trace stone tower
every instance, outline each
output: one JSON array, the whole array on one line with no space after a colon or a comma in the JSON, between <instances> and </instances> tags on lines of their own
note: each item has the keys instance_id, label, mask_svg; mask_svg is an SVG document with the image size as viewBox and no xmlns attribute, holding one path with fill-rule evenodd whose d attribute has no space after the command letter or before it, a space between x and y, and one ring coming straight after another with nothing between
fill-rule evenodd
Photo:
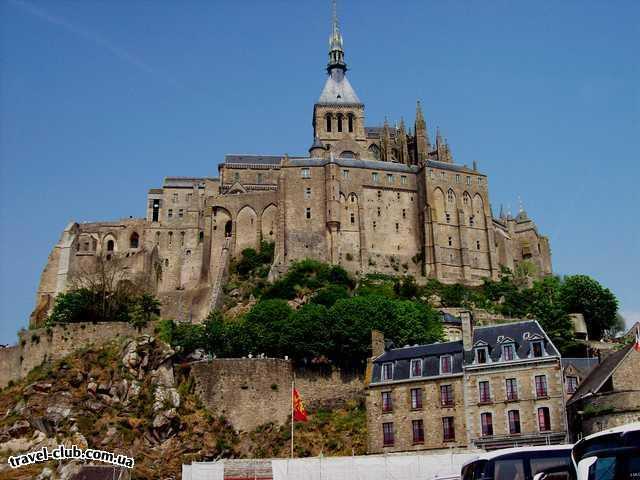
<instances>
[{"instance_id":1,"label":"stone tower","mask_svg":"<svg viewBox=\"0 0 640 480\"><path fill-rule=\"evenodd\" d=\"M318 101L314 104L313 123L314 137L327 146L330 152L343 157L361 158L366 150L366 139L364 125L364 104L361 102L346 76L347 68L344 58L343 38L340 32L336 9L336 0L333 0L332 30L329 40L329 61L327 65L328 76Z\"/></svg>"}]
</instances>

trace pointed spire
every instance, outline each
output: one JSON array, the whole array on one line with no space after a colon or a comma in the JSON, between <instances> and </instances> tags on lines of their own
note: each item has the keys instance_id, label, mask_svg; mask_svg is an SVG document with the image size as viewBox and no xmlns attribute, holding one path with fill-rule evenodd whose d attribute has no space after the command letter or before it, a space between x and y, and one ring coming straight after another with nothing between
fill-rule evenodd
<instances>
[{"instance_id":1,"label":"pointed spire","mask_svg":"<svg viewBox=\"0 0 640 480\"><path fill-rule=\"evenodd\" d=\"M337 0L332 0L332 28L329 40L329 61L327 66L327 70L330 74L333 69L340 69L344 72L347 68L344 58L343 39L340 31L337 13Z\"/></svg>"},{"instance_id":2,"label":"pointed spire","mask_svg":"<svg viewBox=\"0 0 640 480\"><path fill-rule=\"evenodd\" d=\"M500 205L499 219L503 219L505 218L504 207L502 203Z\"/></svg>"}]
</instances>

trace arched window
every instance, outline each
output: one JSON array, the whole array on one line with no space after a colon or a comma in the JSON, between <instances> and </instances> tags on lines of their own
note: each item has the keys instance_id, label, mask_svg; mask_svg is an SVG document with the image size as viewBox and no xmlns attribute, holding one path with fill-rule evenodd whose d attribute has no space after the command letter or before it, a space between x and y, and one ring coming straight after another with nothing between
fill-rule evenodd
<instances>
[{"instance_id":1,"label":"arched window","mask_svg":"<svg viewBox=\"0 0 640 480\"><path fill-rule=\"evenodd\" d=\"M467 206L470 204L470 199L469 195L465 192L464 196L463 197L463 203L466 207Z\"/></svg>"},{"instance_id":2,"label":"arched window","mask_svg":"<svg viewBox=\"0 0 640 480\"><path fill-rule=\"evenodd\" d=\"M114 250L115 245L114 240L110 239L107 243L107 251L109 252L113 252Z\"/></svg>"},{"instance_id":3,"label":"arched window","mask_svg":"<svg viewBox=\"0 0 640 480\"><path fill-rule=\"evenodd\" d=\"M449 190L447 194L447 199L449 203L453 203L455 198L454 195L453 190Z\"/></svg>"},{"instance_id":4,"label":"arched window","mask_svg":"<svg viewBox=\"0 0 640 480\"><path fill-rule=\"evenodd\" d=\"M332 130L332 123L331 114L329 113L328 112L325 116L326 122L326 130L327 132L331 132Z\"/></svg>"},{"instance_id":5,"label":"arched window","mask_svg":"<svg viewBox=\"0 0 640 480\"><path fill-rule=\"evenodd\" d=\"M343 130L343 116L342 114L338 114L337 117L337 128L338 132L342 132Z\"/></svg>"},{"instance_id":6,"label":"arched window","mask_svg":"<svg viewBox=\"0 0 640 480\"><path fill-rule=\"evenodd\" d=\"M369 146L368 150L371 155L374 158L372 159L379 160L380 158L380 151L379 147L375 144L373 144Z\"/></svg>"},{"instance_id":7,"label":"arched window","mask_svg":"<svg viewBox=\"0 0 640 480\"><path fill-rule=\"evenodd\" d=\"M349 115L348 113L348 130L349 132L353 132L354 130L354 115L350 113Z\"/></svg>"},{"instance_id":8,"label":"arched window","mask_svg":"<svg viewBox=\"0 0 640 480\"><path fill-rule=\"evenodd\" d=\"M233 221L229 220L225 223L225 237L231 237L232 233L232 222Z\"/></svg>"},{"instance_id":9,"label":"arched window","mask_svg":"<svg viewBox=\"0 0 640 480\"><path fill-rule=\"evenodd\" d=\"M137 232L133 232L130 237L130 248L138 248L139 246L139 234L138 236Z\"/></svg>"},{"instance_id":10,"label":"arched window","mask_svg":"<svg viewBox=\"0 0 640 480\"><path fill-rule=\"evenodd\" d=\"M343 151L340 155L340 157L345 158L354 158L356 157L354 152L352 151Z\"/></svg>"},{"instance_id":11,"label":"arched window","mask_svg":"<svg viewBox=\"0 0 640 480\"><path fill-rule=\"evenodd\" d=\"M168 244L171 245L172 243L173 233L171 230L169 233L168 231L168 237L169 239Z\"/></svg>"}]
</instances>

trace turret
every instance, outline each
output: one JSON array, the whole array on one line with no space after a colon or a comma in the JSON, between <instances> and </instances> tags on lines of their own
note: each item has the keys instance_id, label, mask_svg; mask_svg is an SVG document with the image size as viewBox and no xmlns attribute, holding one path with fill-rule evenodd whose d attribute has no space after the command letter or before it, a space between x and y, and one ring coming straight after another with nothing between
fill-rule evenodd
<instances>
[{"instance_id":1,"label":"turret","mask_svg":"<svg viewBox=\"0 0 640 480\"><path fill-rule=\"evenodd\" d=\"M426 124L422 110L420 101L417 101L416 111L415 128L416 161L420 166L426 162L431 147Z\"/></svg>"}]
</instances>

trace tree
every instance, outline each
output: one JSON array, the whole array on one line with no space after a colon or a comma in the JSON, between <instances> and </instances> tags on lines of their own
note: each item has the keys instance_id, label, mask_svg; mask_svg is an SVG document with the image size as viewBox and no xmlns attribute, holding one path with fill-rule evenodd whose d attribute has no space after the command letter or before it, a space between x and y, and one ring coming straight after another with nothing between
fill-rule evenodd
<instances>
[{"instance_id":1,"label":"tree","mask_svg":"<svg viewBox=\"0 0 640 480\"><path fill-rule=\"evenodd\" d=\"M140 331L142 327L146 326L149 321L155 316L159 315L161 303L153 296L147 293L144 293L138 297L133 306L130 312L130 322Z\"/></svg>"},{"instance_id":2,"label":"tree","mask_svg":"<svg viewBox=\"0 0 640 480\"><path fill-rule=\"evenodd\" d=\"M590 339L601 339L605 331L615 326L618 307L618 302L616 297L609 289L605 288L597 281L586 275L575 275L566 277L560 288L560 298L567 313L582 313L585 319Z\"/></svg>"}]
</instances>

